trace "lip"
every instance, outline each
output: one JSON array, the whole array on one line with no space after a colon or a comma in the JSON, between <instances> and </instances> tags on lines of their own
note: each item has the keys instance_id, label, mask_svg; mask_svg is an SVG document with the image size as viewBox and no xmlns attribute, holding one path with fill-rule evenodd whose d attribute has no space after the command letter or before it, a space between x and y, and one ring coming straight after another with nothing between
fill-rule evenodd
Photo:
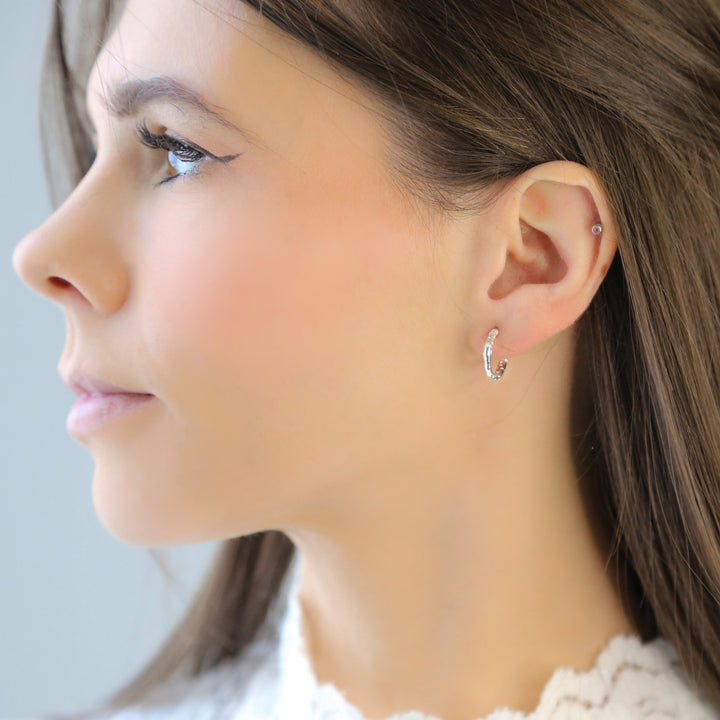
<instances>
[{"instance_id":1,"label":"lip","mask_svg":"<svg viewBox=\"0 0 720 720\"><path fill-rule=\"evenodd\" d=\"M69 389L79 396L93 394L132 394L147 395L147 393L118 386L84 371L76 369L68 374L60 373L63 381Z\"/></svg>"},{"instance_id":2,"label":"lip","mask_svg":"<svg viewBox=\"0 0 720 720\"><path fill-rule=\"evenodd\" d=\"M71 408L66 421L67 432L73 436L85 436L111 420L145 405L156 397L152 394L139 392L113 384L96 376L76 368L67 374L60 372L63 382L79 397Z\"/></svg>"},{"instance_id":3,"label":"lip","mask_svg":"<svg viewBox=\"0 0 720 720\"><path fill-rule=\"evenodd\" d=\"M67 432L74 437L78 437L87 435L114 419L127 414L147 405L151 401L155 399L155 395L132 393L93 393L89 394L82 394L71 408L67 417L66 426Z\"/></svg>"}]
</instances>

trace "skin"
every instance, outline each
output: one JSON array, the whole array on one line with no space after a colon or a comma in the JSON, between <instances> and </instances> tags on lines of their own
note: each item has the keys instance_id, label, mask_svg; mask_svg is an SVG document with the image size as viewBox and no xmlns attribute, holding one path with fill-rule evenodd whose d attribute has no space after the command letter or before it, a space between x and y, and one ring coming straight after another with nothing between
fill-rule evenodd
<instances>
[{"instance_id":1,"label":"skin","mask_svg":"<svg viewBox=\"0 0 720 720\"><path fill-rule=\"evenodd\" d=\"M17 245L12 262L30 288L62 305L68 336L58 369L80 368L128 389L155 394L154 401L78 439L94 457L93 499L99 518L113 535L129 544L159 546L218 540L275 527L287 533L304 556L300 596L311 661L320 682L334 682L371 719L414 708L450 720L480 717L501 706L530 712L556 666L587 669L611 636L635 631L612 587L581 506L569 445L569 399L575 322L591 301L617 248L606 197L588 168L558 160L519 175L483 213L454 216L409 199L391 179L388 143L371 97L242 3L181 0L131 0L92 71L87 98L99 148L96 163L64 204ZM146 106L137 118L114 119L100 100L117 81L168 74L197 89L212 107L253 134L252 140L166 102ZM170 132L232 162L206 161L199 174L156 185L176 173L165 151L145 148L134 133L140 119L154 132ZM481 353L492 327L500 329L493 356L510 360L502 382L487 379ZM589 228L602 219L605 232L596 238Z\"/></svg>"}]
</instances>

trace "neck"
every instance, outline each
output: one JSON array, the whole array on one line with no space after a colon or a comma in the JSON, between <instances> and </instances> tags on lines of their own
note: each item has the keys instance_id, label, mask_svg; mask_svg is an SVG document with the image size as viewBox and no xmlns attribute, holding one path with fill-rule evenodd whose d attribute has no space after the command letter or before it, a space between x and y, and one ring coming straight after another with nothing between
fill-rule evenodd
<instances>
[{"instance_id":1,"label":"neck","mask_svg":"<svg viewBox=\"0 0 720 720\"><path fill-rule=\"evenodd\" d=\"M558 666L569 666L581 671L590 668L601 649L614 634L636 632L612 585L584 513L569 449L550 453L568 433L564 418L551 418L530 428L532 398L527 398L506 418L474 434L456 425L444 436L436 435L433 447L415 467L363 479L326 496L285 528L303 556L299 598L310 659L319 682L330 682L345 691L347 699L375 720L413 708L449 720L482 717L501 705L525 712L535 709L544 685ZM524 429L522 452L516 445L517 429Z\"/></svg>"}]
</instances>

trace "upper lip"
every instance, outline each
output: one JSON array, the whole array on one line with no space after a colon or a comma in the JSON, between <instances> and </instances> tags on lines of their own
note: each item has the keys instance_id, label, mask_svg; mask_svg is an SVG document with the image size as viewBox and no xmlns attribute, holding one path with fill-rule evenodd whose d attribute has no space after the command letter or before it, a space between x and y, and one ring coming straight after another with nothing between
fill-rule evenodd
<instances>
[{"instance_id":1,"label":"upper lip","mask_svg":"<svg viewBox=\"0 0 720 720\"><path fill-rule=\"evenodd\" d=\"M83 371L77 369L67 374L61 373L62 380L72 391L79 395L96 393L109 394L150 394L148 393L141 393L117 386L109 382Z\"/></svg>"}]
</instances>

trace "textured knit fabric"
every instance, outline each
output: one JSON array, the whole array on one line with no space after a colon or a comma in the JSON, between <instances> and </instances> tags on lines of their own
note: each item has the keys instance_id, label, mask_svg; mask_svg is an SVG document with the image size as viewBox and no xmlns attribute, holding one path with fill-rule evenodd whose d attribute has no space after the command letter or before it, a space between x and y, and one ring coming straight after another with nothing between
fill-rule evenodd
<instances>
[{"instance_id":1,"label":"textured knit fabric","mask_svg":"<svg viewBox=\"0 0 720 720\"><path fill-rule=\"evenodd\" d=\"M301 610L298 594L302 558L297 554L286 577L282 590L261 633L240 661L226 662L182 690L182 699L171 688L155 708L138 710L129 709L112 716L117 720L369 720L333 684L319 684L312 670L301 628ZM528 714L502 706L482 718L470 718L466 720L657 720L720 720L720 712L691 682L682 668L675 649L662 637L646 643L634 635L615 635L600 652L591 670L578 672L570 668L557 668L547 682L535 710ZM392 715L388 720L442 720L409 707L407 712Z\"/></svg>"}]
</instances>

